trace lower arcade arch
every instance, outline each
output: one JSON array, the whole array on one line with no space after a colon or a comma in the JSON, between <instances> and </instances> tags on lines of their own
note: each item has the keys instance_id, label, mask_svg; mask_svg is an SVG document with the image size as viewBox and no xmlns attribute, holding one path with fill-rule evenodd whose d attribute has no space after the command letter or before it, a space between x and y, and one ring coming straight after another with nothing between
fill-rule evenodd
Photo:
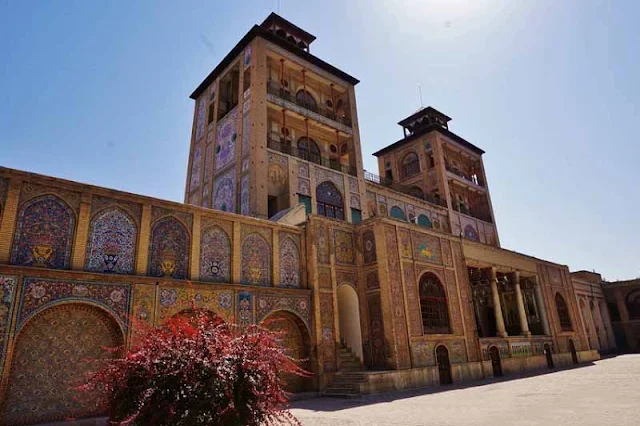
<instances>
[{"instance_id":1,"label":"lower arcade arch","mask_svg":"<svg viewBox=\"0 0 640 426\"><path fill-rule=\"evenodd\" d=\"M287 351L287 355L299 361L298 365L309 372L310 366L310 337L306 326L298 316L288 311L276 311L264 319L262 323L269 330L281 333L282 344ZM311 380L307 378L285 374L284 378L286 383L285 390L292 392L301 392L311 389Z\"/></svg>"},{"instance_id":2,"label":"lower arcade arch","mask_svg":"<svg viewBox=\"0 0 640 426\"><path fill-rule=\"evenodd\" d=\"M7 393L0 412L0 424L20 425L44 423L71 418L78 418L100 415L106 411L106 402L100 394L80 393L74 389L85 382L94 365L86 361L90 359L109 359L122 355L117 352L107 351L103 348L123 348L124 340L122 331L112 316L102 309L86 303L66 303L47 308L30 319L20 330L15 343L9 375Z\"/></svg>"},{"instance_id":3,"label":"lower arcade arch","mask_svg":"<svg viewBox=\"0 0 640 426\"><path fill-rule=\"evenodd\" d=\"M343 344L353 351L361 361L363 358L362 339L358 295L352 286L348 284L342 284L338 287L337 296L338 302L339 324L340 336Z\"/></svg>"}]
</instances>

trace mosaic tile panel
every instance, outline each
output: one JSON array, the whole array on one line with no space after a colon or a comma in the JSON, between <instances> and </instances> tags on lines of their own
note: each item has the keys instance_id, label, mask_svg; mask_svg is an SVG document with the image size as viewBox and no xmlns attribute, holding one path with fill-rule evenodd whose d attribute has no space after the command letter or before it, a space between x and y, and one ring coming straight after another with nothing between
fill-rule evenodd
<instances>
[{"instance_id":1,"label":"mosaic tile panel","mask_svg":"<svg viewBox=\"0 0 640 426\"><path fill-rule=\"evenodd\" d=\"M236 197L235 193L236 187L236 175L235 170L232 169L223 175L218 177L215 182L213 197L213 208L218 210L235 213L236 211Z\"/></svg>"},{"instance_id":2,"label":"mosaic tile panel","mask_svg":"<svg viewBox=\"0 0 640 426\"><path fill-rule=\"evenodd\" d=\"M200 184L201 177L202 163L202 144L197 144L194 148L191 171L190 186L190 190L192 191L198 188Z\"/></svg>"},{"instance_id":3,"label":"mosaic tile panel","mask_svg":"<svg viewBox=\"0 0 640 426\"><path fill-rule=\"evenodd\" d=\"M182 286L178 287L162 287L160 290L158 304L158 323L162 323L170 317L183 311L195 308L208 310L217 314L226 322L234 322L234 295L232 291L228 290L221 290L212 288L204 289Z\"/></svg>"},{"instance_id":4,"label":"mosaic tile panel","mask_svg":"<svg viewBox=\"0 0 640 426\"><path fill-rule=\"evenodd\" d=\"M377 257L375 239L374 232L371 230L366 230L362 235L363 247L363 251L364 263L367 264L373 263L377 261Z\"/></svg>"},{"instance_id":5,"label":"mosaic tile panel","mask_svg":"<svg viewBox=\"0 0 640 426\"><path fill-rule=\"evenodd\" d=\"M202 95L198 101L196 124L196 140L199 140L204 134L205 127L206 123L206 111L207 103L206 96Z\"/></svg>"},{"instance_id":6,"label":"mosaic tile panel","mask_svg":"<svg viewBox=\"0 0 640 426\"><path fill-rule=\"evenodd\" d=\"M103 210L116 207L121 209L127 213L137 224L141 220L142 210L142 204L131 202L124 200L101 196L97 195L93 195L91 199L91 213L93 215Z\"/></svg>"},{"instance_id":7,"label":"mosaic tile panel","mask_svg":"<svg viewBox=\"0 0 640 426\"><path fill-rule=\"evenodd\" d=\"M377 270L372 270L367 273L366 278L366 289L368 290L372 290L379 289L380 285L379 283L379 279Z\"/></svg>"},{"instance_id":8,"label":"mosaic tile panel","mask_svg":"<svg viewBox=\"0 0 640 426\"><path fill-rule=\"evenodd\" d=\"M399 256L395 228L391 226L385 226L385 243L387 255L387 259L389 282L391 293L391 300L393 308L393 326L396 342L396 360L398 368L410 368L411 364L409 354L409 349L408 332L405 319L404 304L404 298L401 286Z\"/></svg>"},{"instance_id":9,"label":"mosaic tile panel","mask_svg":"<svg viewBox=\"0 0 640 426\"><path fill-rule=\"evenodd\" d=\"M297 244L292 237L281 235L279 251L280 259L279 263L280 273L280 286L299 288L301 285L301 280L300 271L301 267L300 262L300 251Z\"/></svg>"},{"instance_id":10,"label":"mosaic tile panel","mask_svg":"<svg viewBox=\"0 0 640 426\"><path fill-rule=\"evenodd\" d=\"M318 270L318 287L324 289L329 289L329 290L333 288L332 283L331 270L332 269L319 267Z\"/></svg>"},{"instance_id":11,"label":"mosaic tile panel","mask_svg":"<svg viewBox=\"0 0 640 426\"><path fill-rule=\"evenodd\" d=\"M451 244L449 240L447 239L442 239L441 241L442 255L443 261L446 266L453 266L453 260L451 252Z\"/></svg>"},{"instance_id":12,"label":"mosaic tile panel","mask_svg":"<svg viewBox=\"0 0 640 426\"><path fill-rule=\"evenodd\" d=\"M436 365L435 358L435 343L433 343L422 341L415 341L411 346L412 359L414 367L421 367L434 366Z\"/></svg>"},{"instance_id":13,"label":"mosaic tile panel","mask_svg":"<svg viewBox=\"0 0 640 426\"><path fill-rule=\"evenodd\" d=\"M155 300L155 285L138 284L134 286L130 322L132 329L132 334L130 344L134 346L153 324L153 316Z\"/></svg>"},{"instance_id":14,"label":"mosaic tile panel","mask_svg":"<svg viewBox=\"0 0 640 426\"><path fill-rule=\"evenodd\" d=\"M268 167L267 174L269 181L275 185L284 185L287 181L288 161L286 157L276 154L269 152L268 157L268 161L269 165Z\"/></svg>"},{"instance_id":15,"label":"mosaic tile panel","mask_svg":"<svg viewBox=\"0 0 640 426\"><path fill-rule=\"evenodd\" d=\"M358 193L359 191L358 186L358 182L356 178L349 178L349 189L351 193Z\"/></svg>"},{"instance_id":16,"label":"mosaic tile panel","mask_svg":"<svg viewBox=\"0 0 640 426\"><path fill-rule=\"evenodd\" d=\"M335 350L334 308L333 303L333 297L332 293L320 293L319 298L320 298L321 332L320 340L321 344L318 350L322 360L323 369L326 374L337 370L337 364Z\"/></svg>"},{"instance_id":17,"label":"mosaic tile panel","mask_svg":"<svg viewBox=\"0 0 640 426\"><path fill-rule=\"evenodd\" d=\"M251 292L238 292L237 317L237 322L239 326L245 327L249 325L254 323L253 308L253 300Z\"/></svg>"},{"instance_id":18,"label":"mosaic tile panel","mask_svg":"<svg viewBox=\"0 0 640 426\"><path fill-rule=\"evenodd\" d=\"M399 229L398 231L399 247L400 253L402 257L412 258L411 241L409 231L405 229Z\"/></svg>"},{"instance_id":19,"label":"mosaic tile panel","mask_svg":"<svg viewBox=\"0 0 640 426\"><path fill-rule=\"evenodd\" d=\"M353 194L351 194L350 197L350 207L361 210L361 207L360 199L359 195Z\"/></svg>"},{"instance_id":20,"label":"mosaic tile panel","mask_svg":"<svg viewBox=\"0 0 640 426\"><path fill-rule=\"evenodd\" d=\"M221 282L231 282L231 241L226 232L217 226L213 226L204 230L201 235L200 264L200 280L204 281Z\"/></svg>"},{"instance_id":21,"label":"mosaic tile panel","mask_svg":"<svg viewBox=\"0 0 640 426\"><path fill-rule=\"evenodd\" d=\"M464 234L465 238L466 238L473 241L479 241L479 236L477 230L471 225L466 225L464 229Z\"/></svg>"},{"instance_id":22,"label":"mosaic tile panel","mask_svg":"<svg viewBox=\"0 0 640 426\"><path fill-rule=\"evenodd\" d=\"M297 296L287 295L265 294L256 294L256 322L260 323L272 313L277 311L284 310L297 314L304 323L309 327L311 310L309 296L305 295Z\"/></svg>"},{"instance_id":23,"label":"mosaic tile panel","mask_svg":"<svg viewBox=\"0 0 640 426\"><path fill-rule=\"evenodd\" d=\"M353 237L353 233L340 230L334 230L335 254L336 263L347 264L354 264L355 260L355 254Z\"/></svg>"},{"instance_id":24,"label":"mosaic tile panel","mask_svg":"<svg viewBox=\"0 0 640 426\"><path fill-rule=\"evenodd\" d=\"M328 231L327 227L322 224L318 224L316 227L316 240L318 263L329 264L330 262L330 255L329 238Z\"/></svg>"},{"instance_id":25,"label":"mosaic tile panel","mask_svg":"<svg viewBox=\"0 0 640 426\"><path fill-rule=\"evenodd\" d=\"M453 242L452 247L457 275L458 284L460 288L461 306L472 306L472 296L471 285L469 281L469 277L461 246L458 242ZM463 309L463 313L466 325L475 324L475 316L473 310L469 309ZM477 360L479 356L475 345L469 345L469 352L468 356L473 360Z\"/></svg>"},{"instance_id":26,"label":"mosaic tile panel","mask_svg":"<svg viewBox=\"0 0 640 426\"><path fill-rule=\"evenodd\" d=\"M45 195L54 195L68 204L76 214L79 211L81 194L78 192L65 190L58 187L41 185L29 182L25 182L22 186L20 194L20 205L35 198Z\"/></svg>"},{"instance_id":27,"label":"mosaic tile panel","mask_svg":"<svg viewBox=\"0 0 640 426\"><path fill-rule=\"evenodd\" d=\"M249 184L249 174L242 176L241 181L241 188L240 213L243 215L249 215L250 205L249 207L250 196L249 189L250 191Z\"/></svg>"},{"instance_id":28,"label":"mosaic tile panel","mask_svg":"<svg viewBox=\"0 0 640 426\"><path fill-rule=\"evenodd\" d=\"M334 172L317 167L315 169L316 179L316 183L319 184L326 181L330 181L339 189L341 193L344 193L344 182L343 175L339 173Z\"/></svg>"},{"instance_id":29,"label":"mosaic tile panel","mask_svg":"<svg viewBox=\"0 0 640 426\"><path fill-rule=\"evenodd\" d=\"M17 277L14 276L0 275L0 369L4 364L4 358L6 353L9 333L9 325L11 317L13 303L17 286Z\"/></svg>"},{"instance_id":30,"label":"mosaic tile panel","mask_svg":"<svg viewBox=\"0 0 640 426\"><path fill-rule=\"evenodd\" d=\"M190 236L188 230L180 221L173 217L166 217L154 223L152 227L149 252L149 261L148 270L150 276L161 277L168 277L178 279L184 279L188 278L189 257L190 247Z\"/></svg>"},{"instance_id":31,"label":"mosaic tile panel","mask_svg":"<svg viewBox=\"0 0 640 426\"><path fill-rule=\"evenodd\" d=\"M357 276L354 272L340 271L336 271L336 277L337 285L346 284L350 285L356 292L356 295L358 292L358 283Z\"/></svg>"},{"instance_id":32,"label":"mosaic tile panel","mask_svg":"<svg viewBox=\"0 0 640 426\"><path fill-rule=\"evenodd\" d=\"M241 261L242 267L241 282L244 284L250 284L264 286L270 285L271 281L271 249L269 244L262 236L257 233L252 233L243 238L242 242Z\"/></svg>"},{"instance_id":33,"label":"mosaic tile panel","mask_svg":"<svg viewBox=\"0 0 640 426\"><path fill-rule=\"evenodd\" d=\"M22 287L22 292L18 314L18 320L16 329L20 329L25 322L36 313L46 308L62 302L73 301L89 301L102 307L112 314L123 329L126 329L128 311L130 296L130 284L79 281L58 279L49 279L34 277L24 277Z\"/></svg>"},{"instance_id":34,"label":"mosaic tile panel","mask_svg":"<svg viewBox=\"0 0 640 426\"><path fill-rule=\"evenodd\" d=\"M404 284L408 306L409 330L411 336L421 336L423 333L420 299L413 265L410 261L403 263Z\"/></svg>"},{"instance_id":35,"label":"mosaic tile panel","mask_svg":"<svg viewBox=\"0 0 640 426\"><path fill-rule=\"evenodd\" d=\"M35 266L59 269L66 269L70 268L70 262L76 218L74 213L68 205L59 198L53 195L46 195L31 199L22 205L17 216L17 222L11 256L11 263L17 265Z\"/></svg>"},{"instance_id":36,"label":"mosaic tile panel","mask_svg":"<svg viewBox=\"0 0 640 426\"><path fill-rule=\"evenodd\" d=\"M445 278L447 290L447 297L449 304L449 312L451 323L451 327L454 334L460 335L464 334L462 319L456 281L454 272L450 270L445 270Z\"/></svg>"},{"instance_id":37,"label":"mosaic tile panel","mask_svg":"<svg viewBox=\"0 0 640 426\"><path fill-rule=\"evenodd\" d=\"M413 232L411 233L414 255L415 260L426 261L441 264L442 260L440 244L439 238L420 233Z\"/></svg>"},{"instance_id":38,"label":"mosaic tile panel","mask_svg":"<svg viewBox=\"0 0 640 426\"><path fill-rule=\"evenodd\" d=\"M85 393L80 397L75 387L83 383L95 364L89 363L87 359L106 359L117 355L103 348L117 348L123 344L123 336L114 321L103 310L84 304L68 304L54 307L41 313L26 325L17 339L5 402L6 409L0 414L0 424L11 425L51 423L81 417L95 417L107 411L107 403L99 393Z\"/></svg>"},{"instance_id":39,"label":"mosaic tile panel","mask_svg":"<svg viewBox=\"0 0 640 426\"><path fill-rule=\"evenodd\" d=\"M210 206L210 201L211 197L210 192L210 188L209 183L205 183L203 187L203 192L201 206L205 208L209 208Z\"/></svg>"},{"instance_id":40,"label":"mosaic tile panel","mask_svg":"<svg viewBox=\"0 0 640 426\"><path fill-rule=\"evenodd\" d=\"M308 178L310 177L309 170L309 164L306 162L298 161L298 175L301 177Z\"/></svg>"},{"instance_id":41,"label":"mosaic tile panel","mask_svg":"<svg viewBox=\"0 0 640 426\"><path fill-rule=\"evenodd\" d=\"M154 206L152 208L151 224L157 221L162 218L169 217L174 217L176 218L186 225L188 230L191 230L193 227L193 215L190 213L178 210L170 209L162 207Z\"/></svg>"},{"instance_id":42,"label":"mosaic tile panel","mask_svg":"<svg viewBox=\"0 0 640 426\"><path fill-rule=\"evenodd\" d=\"M85 269L89 271L125 274L133 274L135 259L135 249L137 238L137 226L134 220L120 208L112 207L98 213L91 220L89 230L89 239L86 251Z\"/></svg>"},{"instance_id":43,"label":"mosaic tile panel","mask_svg":"<svg viewBox=\"0 0 640 426\"><path fill-rule=\"evenodd\" d=\"M311 196L311 190L310 181L307 179L302 178L298 178L298 183L297 190L298 194L306 195L307 196Z\"/></svg>"},{"instance_id":44,"label":"mosaic tile panel","mask_svg":"<svg viewBox=\"0 0 640 426\"><path fill-rule=\"evenodd\" d=\"M215 170L218 171L223 169L233 163L235 156L236 144L238 136L237 124L238 116L238 109L237 107L227 114L217 125L215 145Z\"/></svg>"}]
</instances>

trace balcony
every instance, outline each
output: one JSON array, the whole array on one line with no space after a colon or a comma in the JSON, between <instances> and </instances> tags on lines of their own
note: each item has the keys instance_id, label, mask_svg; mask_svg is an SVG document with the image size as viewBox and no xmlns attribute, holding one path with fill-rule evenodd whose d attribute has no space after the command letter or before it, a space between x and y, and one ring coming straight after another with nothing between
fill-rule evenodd
<instances>
[{"instance_id":1,"label":"balcony","mask_svg":"<svg viewBox=\"0 0 640 426\"><path fill-rule=\"evenodd\" d=\"M280 85L270 80L267 86L267 99L271 102L276 104L284 108L291 110L329 126L342 131L347 134L352 134L352 122L350 118L337 116L332 109L313 103L306 102L297 98L287 90L283 89Z\"/></svg>"},{"instance_id":2,"label":"balcony","mask_svg":"<svg viewBox=\"0 0 640 426\"><path fill-rule=\"evenodd\" d=\"M343 165L337 160L328 158L312 153L305 149L301 149L281 142L279 138L269 135L267 139L267 147L273 150L305 160L340 172L348 174L352 176L357 176L356 168L354 167Z\"/></svg>"},{"instance_id":3,"label":"balcony","mask_svg":"<svg viewBox=\"0 0 640 426\"><path fill-rule=\"evenodd\" d=\"M417 197L412 193L412 189L406 186L401 184L369 172L365 170L364 175L365 180L394 190L405 194L414 198L416 198L441 207L447 208L446 201L436 197L426 194L422 197Z\"/></svg>"},{"instance_id":4,"label":"balcony","mask_svg":"<svg viewBox=\"0 0 640 426\"><path fill-rule=\"evenodd\" d=\"M493 223L491 216L489 214L481 212L475 212L473 208L468 208L463 205L457 205L453 204L453 210L463 214L489 223Z\"/></svg>"},{"instance_id":5,"label":"balcony","mask_svg":"<svg viewBox=\"0 0 640 426\"><path fill-rule=\"evenodd\" d=\"M402 166L402 175L404 179L408 179L420 173L420 166L419 161L416 160L403 165Z\"/></svg>"},{"instance_id":6,"label":"balcony","mask_svg":"<svg viewBox=\"0 0 640 426\"><path fill-rule=\"evenodd\" d=\"M484 182L477 176L479 175L475 175L470 176L461 171L457 168L446 163L445 167L448 172L467 182L472 184L478 187L485 188Z\"/></svg>"}]
</instances>

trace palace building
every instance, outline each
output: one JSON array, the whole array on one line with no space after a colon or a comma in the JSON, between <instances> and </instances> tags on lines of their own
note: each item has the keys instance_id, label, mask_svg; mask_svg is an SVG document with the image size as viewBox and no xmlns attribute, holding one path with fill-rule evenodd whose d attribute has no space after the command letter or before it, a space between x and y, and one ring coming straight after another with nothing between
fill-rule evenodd
<instances>
[{"instance_id":1,"label":"palace building","mask_svg":"<svg viewBox=\"0 0 640 426\"><path fill-rule=\"evenodd\" d=\"M315 36L273 13L260 25L255 25L190 95L195 105L184 205L182 204L0 167L0 310L1 424L34 424L101 413L91 401L76 401L74 389L88 368L84 358L114 356L101 347L132 346L143 325L157 325L195 304L241 326L279 317L274 326L287 331L285 344L315 377L289 384L293 392L319 391L340 396L452 383L588 362L616 346L599 274L570 273L567 266L501 248L483 161L484 151L452 131L452 118L429 106L399 121L403 137L374 154L378 160L377 174L364 171L355 93L357 79L310 53Z\"/></svg>"}]
</instances>

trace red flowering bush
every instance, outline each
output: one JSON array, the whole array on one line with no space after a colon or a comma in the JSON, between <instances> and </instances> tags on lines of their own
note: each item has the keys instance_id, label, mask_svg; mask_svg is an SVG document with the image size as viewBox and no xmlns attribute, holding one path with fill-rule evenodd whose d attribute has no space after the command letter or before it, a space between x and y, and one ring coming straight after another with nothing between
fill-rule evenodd
<instances>
[{"instance_id":1,"label":"red flowering bush","mask_svg":"<svg viewBox=\"0 0 640 426\"><path fill-rule=\"evenodd\" d=\"M286 408L287 397L283 389L283 375L310 376L280 347L278 334L257 326L251 326L244 332L226 324L218 317L196 310L187 315L175 317L162 326L152 330L140 339L139 344L122 358L111 360L100 368L81 389L92 393L98 391L105 393L109 404L110 425L125 425L190 426L201 425L250 426L284 424L300 424Z\"/></svg>"}]
</instances>

